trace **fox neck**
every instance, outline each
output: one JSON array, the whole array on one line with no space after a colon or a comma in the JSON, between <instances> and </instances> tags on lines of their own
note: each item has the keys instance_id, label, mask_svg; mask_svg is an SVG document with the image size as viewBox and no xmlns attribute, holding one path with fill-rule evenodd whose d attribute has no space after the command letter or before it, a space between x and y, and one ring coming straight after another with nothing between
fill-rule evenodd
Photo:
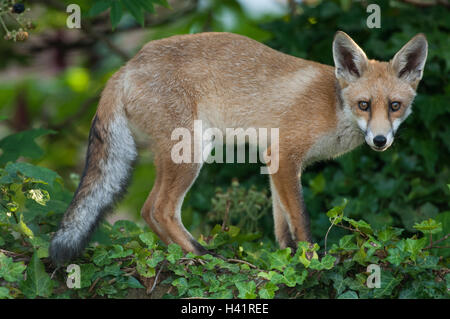
<instances>
[{"instance_id":1,"label":"fox neck","mask_svg":"<svg viewBox=\"0 0 450 319\"><path fill-rule=\"evenodd\" d=\"M335 109L336 113L336 126L332 129L319 136L309 150L306 155L302 165L303 168L317 161L332 159L344 154L354 149L364 143L364 134L359 127L353 115L349 105L344 104L340 94L339 84L336 84L336 105Z\"/></svg>"}]
</instances>

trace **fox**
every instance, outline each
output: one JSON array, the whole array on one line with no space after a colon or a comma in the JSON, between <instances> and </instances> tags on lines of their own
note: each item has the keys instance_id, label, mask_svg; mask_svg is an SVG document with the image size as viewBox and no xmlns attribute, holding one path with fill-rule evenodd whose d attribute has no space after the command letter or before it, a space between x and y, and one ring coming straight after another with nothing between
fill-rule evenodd
<instances>
[{"instance_id":1,"label":"fox","mask_svg":"<svg viewBox=\"0 0 450 319\"><path fill-rule=\"evenodd\" d=\"M125 190L137 155L135 129L144 134L154 158L156 173L155 182L141 210L141 215L152 231L166 244L177 243L184 251L202 255L210 252L195 239L184 226L181 219L181 207L185 196L199 174L203 162L175 163L171 157L171 150L177 141L172 139L172 132L180 127L193 131L194 121L201 120L205 127L214 127L225 132L225 128L279 128L279 139L268 143L266 153L278 150L278 169L268 175L273 204L274 233L280 248L290 247L294 249L299 241L312 242L309 216L302 195L301 175L305 168L315 162L333 159L365 143L378 153L389 148L400 125L409 116L419 83L422 78L428 50L427 38L422 32L411 39L387 62L368 59L364 51L345 32L337 31L331 45L334 67L285 54L247 37L231 33L211 32L175 36L149 42L110 78L102 92L89 134L85 166L79 185L50 243L50 258L58 266L81 255L98 224L113 207Z\"/></svg>"}]
</instances>

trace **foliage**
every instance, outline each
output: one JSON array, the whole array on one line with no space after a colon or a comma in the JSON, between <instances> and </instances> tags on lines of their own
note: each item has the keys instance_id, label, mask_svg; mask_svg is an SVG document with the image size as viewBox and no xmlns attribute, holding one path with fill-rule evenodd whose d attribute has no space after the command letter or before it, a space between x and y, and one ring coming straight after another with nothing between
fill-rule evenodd
<instances>
[{"instance_id":1,"label":"foliage","mask_svg":"<svg viewBox=\"0 0 450 319\"><path fill-rule=\"evenodd\" d=\"M145 20L145 12L153 13L155 12L154 5L158 4L166 7L170 7L166 0L140 0L136 1L128 0L97 0L92 6L89 12L89 15L96 16L110 8L110 16L112 28L116 28L119 23L120 22L125 11L128 11L141 26L144 26Z\"/></svg>"}]
</instances>

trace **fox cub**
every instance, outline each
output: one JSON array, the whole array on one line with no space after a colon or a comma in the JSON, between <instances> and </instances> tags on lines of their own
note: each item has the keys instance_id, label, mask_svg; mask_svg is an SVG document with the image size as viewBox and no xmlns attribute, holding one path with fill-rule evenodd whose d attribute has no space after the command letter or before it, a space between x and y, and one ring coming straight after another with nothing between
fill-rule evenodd
<instances>
[{"instance_id":1,"label":"fox cub","mask_svg":"<svg viewBox=\"0 0 450 319\"><path fill-rule=\"evenodd\" d=\"M202 254L208 252L191 235L181 223L180 210L185 195L197 177L203 162L175 163L171 157L171 150L176 142L170 136L176 128L182 127L192 131L196 120L201 120L205 127L215 127L225 133L225 128L279 128L279 140L269 142L266 152L278 151L278 170L269 175L272 194L275 234L280 247L295 247L297 241L311 241L308 215L304 206L299 176L304 168L315 161L333 158L353 149L365 141L374 151L384 151L392 144L398 127L409 115L418 84L422 77L427 54L427 41L423 34L416 35L388 62L369 60L361 48L344 32L337 32L332 43L334 67L286 55L244 36L226 33L205 33L177 36L151 42L144 46L137 55L111 77L103 91L91 128L85 167L80 184L51 242L50 253L55 264L63 264L82 252L96 226L124 189L137 153L131 127L143 132L148 138L157 171L155 183L141 211L143 217L153 231L166 243L176 243L186 251Z\"/></svg>"}]
</instances>

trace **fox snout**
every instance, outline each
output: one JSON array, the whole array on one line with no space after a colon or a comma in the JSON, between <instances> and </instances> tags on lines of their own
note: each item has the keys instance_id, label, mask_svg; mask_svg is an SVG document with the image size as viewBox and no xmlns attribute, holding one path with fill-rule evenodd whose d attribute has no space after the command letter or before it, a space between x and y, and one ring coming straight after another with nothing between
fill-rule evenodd
<instances>
[{"instance_id":1,"label":"fox snout","mask_svg":"<svg viewBox=\"0 0 450 319\"><path fill-rule=\"evenodd\" d=\"M371 130L368 130L365 135L365 140L368 145L374 150L379 152L384 151L389 148L392 144L394 140L394 135L392 131L393 130L390 130L386 133L378 133L374 134Z\"/></svg>"}]
</instances>

